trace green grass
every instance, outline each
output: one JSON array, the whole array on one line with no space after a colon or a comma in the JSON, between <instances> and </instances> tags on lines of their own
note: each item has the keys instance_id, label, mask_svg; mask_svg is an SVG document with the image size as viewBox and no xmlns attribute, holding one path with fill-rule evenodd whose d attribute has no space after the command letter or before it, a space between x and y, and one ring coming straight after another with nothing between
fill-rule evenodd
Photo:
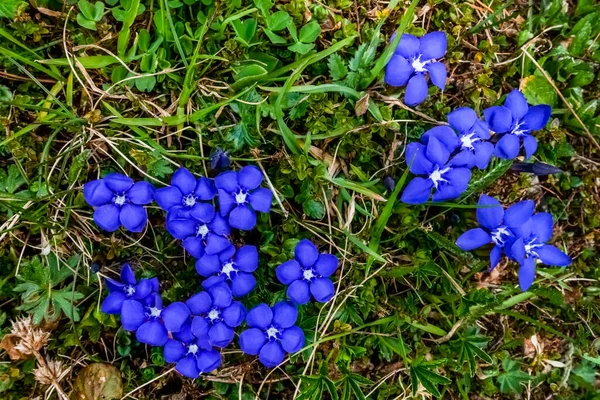
<instances>
[{"instance_id":1,"label":"green grass","mask_svg":"<svg viewBox=\"0 0 600 400\"><path fill-rule=\"evenodd\" d=\"M10 333L12 320L30 314L52 338L39 354L62 361L67 371L56 385L70 394L85 363L108 363L116 367L124 385L118 396L150 400L181 394L190 399L400 399L431 395L451 399L532 398L597 399L599 386L600 284L599 220L600 114L600 12L594 0L499 1L323 1L101 0L102 13L90 2L36 0L37 9L23 0L0 0L0 190L0 337ZM181 377L163 360L161 350L146 347L120 328L119 318L102 314L98 307L107 292L101 276L116 277L122 260L131 260L139 277L159 277L165 302L179 301L198 291L200 282L191 259L165 230L163 213L155 206L149 209L150 224L143 234L101 232L95 225L82 193L83 183L115 170L162 187L179 166L213 177L208 155L217 146L230 152L234 168L259 163L278 197L270 214L260 216L256 231L234 234L236 244L255 244L261 249L256 289L242 301L249 307L264 302L271 304L285 297L284 287L276 282L275 267L289 258L298 239L309 238L342 260L335 278L336 296L330 303L301 306L299 323L307 337L305 348L271 371L233 347L224 350L224 364L218 371L193 381ZM545 178L511 172L509 162L495 162L474 177L466 194L455 202L409 206L397 200L408 175L404 158L404 147L457 107L468 106L480 112L514 88L521 88L530 104L551 104L554 113L546 129L535 134L540 144L535 160L557 166L565 172ZM505 205L526 198L534 199L538 211L550 211L556 220L554 243L575 259L569 268L539 268L536 283L526 294L518 290L517 265L505 262L489 274L486 251L463 253L453 243L461 233L476 225L475 208L479 193L497 196ZM414 110L400 104L404 90L383 85L382 72L396 43L388 44L395 30L418 34L443 29L450 39L445 61L450 75L445 92L432 88L426 101ZM49 386L36 382L33 372L40 360L24 356L11 359L5 350L0 355L0 399L44 396ZM382 182L389 174L396 182L396 191L388 191Z\"/></svg>"}]
</instances>

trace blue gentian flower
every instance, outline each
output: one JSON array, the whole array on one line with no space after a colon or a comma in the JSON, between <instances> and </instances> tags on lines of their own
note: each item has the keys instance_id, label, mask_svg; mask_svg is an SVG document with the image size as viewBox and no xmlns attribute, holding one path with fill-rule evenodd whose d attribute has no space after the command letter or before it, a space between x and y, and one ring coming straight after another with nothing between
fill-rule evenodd
<instances>
[{"instance_id":1,"label":"blue gentian flower","mask_svg":"<svg viewBox=\"0 0 600 400\"><path fill-rule=\"evenodd\" d=\"M247 321L249 328L241 333L239 339L240 347L244 353L251 355L259 355L260 362L265 366L271 368L281 364L286 353L294 353L302 349L305 340L303 331L295 325L298 313L295 307L290 302L280 302L271 308L264 303L257 306L248 312Z\"/></svg>"},{"instance_id":2,"label":"blue gentian flower","mask_svg":"<svg viewBox=\"0 0 600 400\"><path fill-rule=\"evenodd\" d=\"M165 343L164 350L164 358L166 362L172 363L176 363L175 370L185 376L193 379L197 378L202 373L208 373L218 368L222 362L221 354L213 348L207 340L203 339L193 339L188 342L183 342L178 340L170 339Z\"/></svg>"},{"instance_id":3,"label":"blue gentian flower","mask_svg":"<svg viewBox=\"0 0 600 400\"><path fill-rule=\"evenodd\" d=\"M270 189L259 187L263 179L263 174L256 166L245 166L237 172L233 171L223 172L215 178L215 184L218 190L218 198L221 216L227 217L231 227L243 230L252 230L256 224L256 216L255 211L266 213L270 211L272 196Z\"/></svg>"},{"instance_id":4,"label":"blue gentian flower","mask_svg":"<svg viewBox=\"0 0 600 400\"><path fill-rule=\"evenodd\" d=\"M120 173L109 173L101 179L90 181L84 185L84 198L89 205L95 208L93 219L99 227L109 232L115 231L122 225L131 232L141 232L147 223L147 210L142 206L151 203L156 189L149 183L144 181L134 183L132 179Z\"/></svg>"},{"instance_id":5,"label":"blue gentian flower","mask_svg":"<svg viewBox=\"0 0 600 400\"><path fill-rule=\"evenodd\" d=\"M156 190L154 198L161 208L173 215L180 216L198 207L201 202L212 200L216 194L216 189L212 180L205 177L195 178L193 174L185 168L180 168L173 174L170 186Z\"/></svg>"},{"instance_id":6,"label":"blue gentian flower","mask_svg":"<svg viewBox=\"0 0 600 400\"><path fill-rule=\"evenodd\" d=\"M403 34L394 54L386 66L385 77L385 82L390 85L399 87L407 85L404 103L408 105L415 106L423 102L428 95L428 87L425 75L429 73L430 81L444 91L447 72L444 64L435 60L442 58L446 52L447 44L446 34L442 32L431 32L419 38L409 34Z\"/></svg>"},{"instance_id":7,"label":"blue gentian flower","mask_svg":"<svg viewBox=\"0 0 600 400\"><path fill-rule=\"evenodd\" d=\"M225 169L229 167L230 163L229 155L227 151L224 151L218 147L212 151L210 155L210 167L214 170Z\"/></svg>"},{"instance_id":8,"label":"blue gentian flower","mask_svg":"<svg viewBox=\"0 0 600 400\"><path fill-rule=\"evenodd\" d=\"M490 270L496 267L502 254L503 249L513 241L516 237L514 231L527 222L532 215L534 210L534 203L530 200L521 201L511 206L505 211L497 200L487 195L481 195L478 204L476 215L481 227L468 230L460 236L456 242L457 246L466 251L470 251L490 243L495 244L490 253Z\"/></svg>"},{"instance_id":9,"label":"blue gentian flower","mask_svg":"<svg viewBox=\"0 0 600 400\"><path fill-rule=\"evenodd\" d=\"M219 253L233 247L226 236L230 234L230 227L226 220L222 217L214 210L213 206L207 203L197 203L190 211L180 216L171 213L172 217L167 219L166 228L173 237L182 241L183 246L194 258L201 258L206 254L211 255Z\"/></svg>"},{"instance_id":10,"label":"blue gentian flower","mask_svg":"<svg viewBox=\"0 0 600 400\"><path fill-rule=\"evenodd\" d=\"M183 302L175 302L164 308L162 306L162 298L156 293L148 302L141 302L133 299L124 301L121 310L121 317L123 328L129 331L136 331L136 336L137 340L143 343L155 346L163 346L166 342L168 338L168 332L178 332L183 328L190 315L190 310Z\"/></svg>"},{"instance_id":11,"label":"blue gentian flower","mask_svg":"<svg viewBox=\"0 0 600 400\"><path fill-rule=\"evenodd\" d=\"M129 263L124 263L121 270L121 282L106 277L106 283L110 294L104 300L101 307L102 312L109 314L120 314L123 302L130 299L137 300L142 300L149 296L154 291L158 289L157 285L158 281L156 278L148 279L141 279L138 283Z\"/></svg>"},{"instance_id":12,"label":"blue gentian flower","mask_svg":"<svg viewBox=\"0 0 600 400\"><path fill-rule=\"evenodd\" d=\"M295 249L295 259L287 261L278 266L276 270L277 277L282 284L288 285L287 294L292 301L298 304L307 304L312 295L316 301L324 303L330 300L334 295L335 291L333 283L329 278L335 271L338 266L338 259L334 255L328 254L319 254L317 248L311 241L304 239L299 242Z\"/></svg>"},{"instance_id":13,"label":"blue gentian flower","mask_svg":"<svg viewBox=\"0 0 600 400\"><path fill-rule=\"evenodd\" d=\"M258 251L255 246L247 245L236 250L233 247L222 253L217 257L204 257L196 261L196 269L199 275L209 278L203 281L202 285L206 290L217 283L229 282L232 294L236 297L242 297L249 293L256 286L256 280L252 273L258 268Z\"/></svg>"},{"instance_id":14,"label":"blue gentian flower","mask_svg":"<svg viewBox=\"0 0 600 400\"><path fill-rule=\"evenodd\" d=\"M551 114L551 107L548 105L540 105L529 107L525 98L521 92L517 90L512 90L507 96L503 106L495 106L484 110L484 116L491 130L500 135L500 139L496 144L494 155L501 158L508 159L512 159L518 156L521 144L521 138L526 154L526 158L530 158L535 152L538 145L536 140L531 134L532 131L540 130L545 126L549 119Z\"/></svg>"},{"instance_id":15,"label":"blue gentian flower","mask_svg":"<svg viewBox=\"0 0 600 400\"><path fill-rule=\"evenodd\" d=\"M233 301L231 292L226 284L221 284L211 286L206 292L197 293L185 302L189 308L193 317L191 324L191 331L196 338L208 340L211 346L220 347L226 347L231 343L234 337L234 328L240 325L243 321L246 315L246 308L238 301Z\"/></svg>"},{"instance_id":16,"label":"blue gentian flower","mask_svg":"<svg viewBox=\"0 0 600 400\"><path fill-rule=\"evenodd\" d=\"M457 198L466 190L471 176L470 169L463 167L455 167L449 161L450 154L455 150L453 142L456 136L453 130L448 127L441 126L432 129L423 136L428 140L426 145L415 142L409 144L406 149L406 160L411 172L417 175L426 175L425 179L419 176L411 180L404 190L401 198L404 203L413 204L422 204L430 198L432 189L436 189L432 201L437 202ZM447 134L438 134L447 131ZM444 136L451 139L443 139ZM450 149L447 144L451 144Z\"/></svg>"},{"instance_id":17,"label":"blue gentian flower","mask_svg":"<svg viewBox=\"0 0 600 400\"><path fill-rule=\"evenodd\" d=\"M548 213L536 213L527 222L514 230L518 236L506 250L507 256L520 263L519 276L519 281L521 289L525 292L532 284L535 277L535 269L536 259L547 265L563 267L568 266L572 261L570 257L553 245L545 244L551 239L553 230L553 223L552 216Z\"/></svg>"},{"instance_id":18,"label":"blue gentian flower","mask_svg":"<svg viewBox=\"0 0 600 400\"><path fill-rule=\"evenodd\" d=\"M469 168L476 167L480 169L485 169L489 163L494 150L494 145L488 141L490 138L489 128L485 122L479 119L473 109L466 107L461 107L449 113L447 117L450 126L458 132L458 153L454 155L450 161L451 165L459 167L461 166Z\"/></svg>"}]
</instances>

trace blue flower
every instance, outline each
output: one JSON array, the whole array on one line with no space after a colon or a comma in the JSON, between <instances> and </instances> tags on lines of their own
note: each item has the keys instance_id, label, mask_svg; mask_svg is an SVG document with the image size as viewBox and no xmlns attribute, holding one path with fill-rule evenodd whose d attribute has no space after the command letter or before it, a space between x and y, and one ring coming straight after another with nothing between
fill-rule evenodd
<instances>
[{"instance_id":1,"label":"blue flower","mask_svg":"<svg viewBox=\"0 0 600 400\"><path fill-rule=\"evenodd\" d=\"M196 208L198 208L202 201L210 201L216 196L216 190L213 182L210 178L202 177L196 179L193 174L185 168L180 168L173 174L170 186L156 190L154 198L161 208L169 213L180 216L187 213Z\"/></svg>"},{"instance_id":2,"label":"blue flower","mask_svg":"<svg viewBox=\"0 0 600 400\"><path fill-rule=\"evenodd\" d=\"M414 142L409 144L406 149L406 160L411 172L417 175L426 175L425 178L417 177L411 180L402 194L402 202L410 204L422 204L430 198L432 189L436 189L432 201L437 202L457 198L466 190L471 176L470 169L463 167L455 167L449 161L450 154L455 150L455 143L456 135L451 128L444 126L439 126L425 133L423 138L427 141L426 145Z\"/></svg>"},{"instance_id":3,"label":"blue flower","mask_svg":"<svg viewBox=\"0 0 600 400\"><path fill-rule=\"evenodd\" d=\"M485 169L489 163L494 150L494 145L488 141L490 137L489 129L486 123L478 118L474 110L467 107L461 107L448 114L448 121L451 127L459 133L458 142L458 153L453 156L450 162L451 165L459 167L461 166L471 168L476 167L480 169Z\"/></svg>"},{"instance_id":4,"label":"blue flower","mask_svg":"<svg viewBox=\"0 0 600 400\"><path fill-rule=\"evenodd\" d=\"M231 343L234 337L234 328L240 325L243 321L246 315L246 308L238 301L233 301L231 292L226 284L212 285L206 292L201 292L196 294L186 301L186 304L189 308L193 317L191 323L191 331L195 337L199 339L208 340L211 346L220 347L226 347Z\"/></svg>"},{"instance_id":5,"label":"blue flower","mask_svg":"<svg viewBox=\"0 0 600 400\"><path fill-rule=\"evenodd\" d=\"M137 340L143 343L155 346L163 346L166 342L168 338L168 332L178 332L183 328L190 315L190 310L183 302L175 302L164 308L162 306L162 299L157 293L147 301L141 302L133 299L124 301L121 310L121 317L123 328L129 331L136 331L136 336Z\"/></svg>"},{"instance_id":6,"label":"blue flower","mask_svg":"<svg viewBox=\"0 0 600 400\"><path fill-rule=\"evenodd\" d=\"M256 218L255 211L266 213L270 211L272 196L272 192L268 189L259 187L262 182L263 178L262 172L255 166L246 166L237 172L233 171L223 172L215 178L215 184L218 190L218 198L221 216L227 217L231 227L243 230L252 230L256 224Z\"/></svg>"},{"instance_id":7,"label":"blue flower","mask_svg":"<svg viewBox=\"0 0 600 400\"><path fill-rule=\"evenodd\" d=\"M226 236L230 234L230 229L226 220L214 211L213 206L207 203L197 203L189 212L185 213L181 216L170 213L171 218L167 218L166 228L173 237L182 241L183 246L194 258L201 258L206 254L211 255L220 253L233 247Z\"/></svg>"},{"instance_id":8,"label":"blue flower","mask_svg":"<svg viewBox=\"0 0 600 400\"><path fill-rule=\"evenodd\" d=\"M101 179L88 182L84 186L84 198L89 205L95 208L93 218L97 225L104 230L111 232L115 231L122 225L131 232L141 232L147 223L147 210L142 206L152 202L155 189L150 183L143 181L134 183L132 179L119 173L109 173Z\"/></svg>"},{"instance_id":9,"label":"blue flower","mask_svg":"<svg viewBox=\"0 0 600 400\"><path fill-rule=\"evenodd\" d=\"M230 163L229 155L227 151L224 151L218 147L212 151L210 155L210 167L214 170L225 169L229 167Z\"/></svg>"},{"instance_id":10,"label":"blue flower","mask_svg":"<svg viewBox=\"0 0 600 400\"><path fill-rule=\"evenodd\" d=\"M251 355L259 355L260 362L265 366L271 368L281 364L286 353L294 353L302 349L305 340L303 331L295 325L298 313L295 307L290 302L280 302L271 308L263 303L250 310L247 316L247 323L250 328L242 332L239 339L240 347L244 353Z\"/></svg>"},{"instance_id":11,"label":"blue flower","mask_svg":"<svg viewBox=\"0 0 600 400\"><path fill-rule=\"evenodd\" d=\"M403 34L394 54L386 66L385 77L385 82L390 85L399 87L406 85L405 103L411 106L416 106L424 101L428 93L428 87L425 76L428 72L431 82L444 91L447 72L444 64L435 60L443 57L446 52L447 44L446 34L442 32L431 32L419 38L409 34Z\"/></svg>"},{"instance_id":12,"label":"blue flower","mask_svg":"<svg viewBox=\"0 0 600 400\"><path fill-rule=\"evenodd\" d=\"M316 301L325 303L330 300L333 296L335 292L334 286L329 277L334 273L338 266L338 259L333 255L324 253L320 255L314 244L305 238L299 242L295 249L295 259L287 261L278 266L276 270L277 277L282 284L288 285L287 294L292 301L298 304L306 304L310 299L312 295Z\"/></svg>"},{"instance_id":13,"label":"blue flower","mask_svg":"<svg viewBox=\"0 0 600 400\"><path fill-rule=\"evenodd\" d=\"M198 377L201 373L208 373L218 368L222 362L221 354L210 345L207 340L197 339L193 339L188 342L179 341L179 340L170 339L165 343L164 350L164 358L166 362L172 363L176 363L175 370L187 377L194 379Z\"/></svg>"},{"instance_id":14,"label":"blue flower","mask_svg":"<svg viewBox=\"0 0 600 400\"><path fill-rule=\"evenodd\" d=\"M534 203L530 200L521 201L511 206L505 211L497 200L487 195L481 195L478 204L476 215L481 227L468 230L459 237L456 242L457 246L466 252L483 246L489 243L495 244L490 253L490 270L496 267L502 254L502 250L511 243L516 237L514 230L526 223L532 215L534 210Z\"/></svg>"},{"instance_id":15,"label":"blue flower","mask_svg":"<svg viewBox=\"0 0 600 400\"><path fill-rule=\"evenodd\" d=\"M517 90L513 90L507 96L503 106L495 106L484 110L484 116L491 130L502 137L496 144L494 155L501 158L508 159L512 159L518 156L521 144L521 138L527 158L531 157L537 149L538 144L536 140L531 134L532 131L540 130L545 126L549 119L551 114L551 107L547 105L540 105L529 107L525 98L522 93Z\"/></svg>"},{"instance_id":16,"label":"blue flower","mask_svg":"<svg viewBox=\"0 0 600 400\"><path fill-rule=\"evenodd\" d=\"M121 283L110 278L106 278L106 283L110 294L104 300L101 307L102 312L109 314L120 314L123 302L130 299L137 300L142 300L148 297L154 291L158 291L158 282L157 278L147 279L141 279L138 283L129 263L124 263L121 272Z\"/></svg>"},{"instance_id":17,"label":"blue flower","mask_svg":"<svg viewBox=\"0 0 600 400\"><path fill-rule=\"evenodd\" d=\"M232 247L217 256L206 256L196 261L196 269L199 275L205 277L209 277L201 284L206 290L214 285L224 282L229 282L231 290L234 296L241 297L249 293L256 286L256 280L252 273L258 268L258 252L255 246L248 245L240 248L237 251Z\"/></svg>"},{"instance_id":18,"label":"blue flower","mask_svg":"<svg viewBox=\"0 0 600 400\"><path fill-rule=\"evenodd\" d=\"M525 292L532 284L535 277L535 269L536 259L547 265L563 267L568 266L572 261L570 257L553 245L545 244L551 239L553 230L553 223L552 216L548 213L536 213L524 224L514 230L515 234L518 236L506 250L508 257L520 263L519 276L519 281L521 289Z\"/></svg>"}]
</instances>

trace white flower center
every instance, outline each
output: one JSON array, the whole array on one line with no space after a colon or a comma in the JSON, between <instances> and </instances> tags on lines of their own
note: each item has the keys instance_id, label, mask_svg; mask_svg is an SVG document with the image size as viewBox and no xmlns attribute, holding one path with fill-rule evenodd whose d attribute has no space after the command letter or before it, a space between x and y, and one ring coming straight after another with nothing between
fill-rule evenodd
<instances>
[{"instance_id":1,"label":"white flower center","mask_svg":"<svg viewBox=\"0 0 600 400\"><path fill-rule=\"evenodd\" d=\"M440 182L448 182L447 180L443 178L443 175L450 170L450 167L447 167L441 170L440 171L439 167L429 175L429 177L433 183L435 188L437 189Z\"/></svg>"},{"instance_id":2,"label":"white flower center","mask_svg":"<svg viewBox=\"0 0 600 400\"><path fill-rule=\"evenodd\" d=\"M136 293L136 291L134 287L130 285L129 285L124 288L125 289L125 293L129 296L131 296Z\"/></svg>"},{"instance_id":3,"label":"white flower center","mask_svg":"<svg viewBox=\"0 0 600 400\"><path fill-rule=\"evenodd\" d=\"M208 318L212 321L219 319L220 315L220 312L216 309L212 309L208 314Z\"/></svg>"},{"instance_id":4,"label":"white flower center","mask_svg":"<svg viewBox=\"0 0 600 400\"><path fill-rule=\"evenodd\" d=\"M237 272L238 271L234 268L234 264L233 262L229 262L227 263L222 265L222 268L221 273L227 275L228 278L230 278L230 274L233 272Z\"/></svg>"},{"instance_id":5,"label":"white flower center","mask_svg":"<svg viewBox=\"0 0 600 400\"><path fill-rule=\"evenodd\" d=\"M196 354L198 350L198 346L195 344L193 344L188 346L188 354L190 353L195 355Z\"/></svg>"},{"instance_id":6,"label":"white flower center","mask_svg":"<svg viewBox=\"0 0 600 400\"><path fill-rule=\"evenodd\" d=\"M241 190L235 195L235 199L236 203L241 204L242 204L246 203L246 199L247 195L248 194Z\"/></svg>"},{"instance_id":7,"label":"white flower center","mask_svg":"<svg viewBox=\"0 0 600 400\"><path fill-rule=\"evenodd\" d=\"M308 269L303 271L303 278L308 281L309 281L316 276L315 275L312 269Z\"/></svg>"},{"instance_id":8,"label":"white flower center","mask_svg":"<svg viewBox=\"0 0 600 400\"><path fill-rule=\"evenodd\" d=\"M472 137L476 134L474 133L469 133L471 134L463 135L460 139L462 148L465 149L474 150L474 148L473 144L481 140L481 139L477 137Z\"/></svg>"},{"instance_id":9,"label":"white flower center","mask_svg":"<svg viewBox=\"0 0 600 400\"><path fill-rule=\"evenodd\" d=\"M197 236L199 236L202 238L206 238L204 237L208 234L209 230L208 226L206 224L202 224L204 225L199 226L197 230Z\"/></svg>"},{"instance_id":10,"label":"white flower center","mask_svg":"<svg viewBox=\"0 0 600 400\"><path fill-rule=\"evenodd\" d=\"M429 60L421 61L421 56L420 54L417 58L413 59L412 63L412 67L414 68L416 72L424 72L426 71L425 66L431 62L433 60Z\"/></svg>"},{"instance_id":11,"label":"white flower center","mask_svg":"<svg viewBox=\"0 0 600 400\"><path fill-rule=\"evenodd\" d=\"M521 125L522 127L523 122L519 122L513 129L511 133L517 136L522 136L525 134L529 133L529 130L525 129L520 129Z\"/></svg>"},{"instance_id":12,"label":"white flower center","mask_svg":"<svg viewBox=\"0 0 600 400\"><path fill-rule=\"evenodd\" d=\"M195 205L196 203L196 199L193 194L187 194L183 199L183 204L186 206L191 207Z\"/></svg>"},{"instance_id":13,"label":"white flower center","mask_svg":"<svg viewBox=\"0 0 600 400\"><path fill-rule=\"evenodd\" d=\"M156 318L160 317L162 310L155 307L150 307L149 309L150 313L149 316L152 317Z\"/></svg>"},{"instance_id":14,"label":"white flower center","mask_svg":"<svg viewBox=\"0 0 600 400\"><path fill-rule=\"evenodd\" d=\"M536 243L537 238L534 237L529 243L525 245L525 250L526 254L539 258L539 256L535 250L535 249L543 246L543 244Z\"/></svg>"},{"instance_id":15,"label":"white flower center","mask_svg":"<svg viewBox=\"0 0 600 400\"><path fill-rule=\"evenodd\" d=\"M116 195L114 199L114 203L119 206L125 205L126 199L124 195Z\"/></svg>"},{"instance_id":16,"label":"white flower center","mask_svg":"<svg viewBox=\"0 0 600 400\"><path fill-rule=\"evenodd\" d=\"M491 232L491 236L494 243L499 246L504 246L505 241L506 237L510 235L510 233L507 227L505 226L501 226Z\"/></svg>"},{"instance_id":17,"label":"white flower center","mask_svg":"<svg viewBox=\"0 0 600 400\"><path fill-rule=\"evenodd\" d=\"M268 339L274 338L277 339L277 335L279 334L279 330L273 326L271 326L266 332Z\"/></svg>"}]
</instances>

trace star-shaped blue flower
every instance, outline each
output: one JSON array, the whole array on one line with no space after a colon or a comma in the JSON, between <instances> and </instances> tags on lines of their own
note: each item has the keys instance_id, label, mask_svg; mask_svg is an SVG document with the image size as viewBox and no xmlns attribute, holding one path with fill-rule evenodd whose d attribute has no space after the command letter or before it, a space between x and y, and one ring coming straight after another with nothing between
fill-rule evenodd
<instances>
[{"instance_id":1,"label":"star-shaped blue flower","mask_svg":"<svg viewBox=\"0 0 600 400\"><path fill-rule=\"evenodd\" d=\"M494 150L494 145L488 141L490 138L489 128L486 123L478 118L474 110L467 107L461 107L449 113L447 117L450 126L458 132L458 151L451 159L450 164L454 166L471 168L476 167L480 169L485 169L489 163Z\"/></svg>"},{"instance_id":2,"label":"star-shaped blue flower","mask_svg":"<svg viewBox=\"0 0 600 400\"><path fill-rule=\"evenodd\" d=\"M390 85L399 87L407 85L404 103L408 105L415 106L423 102L428 95L428 85L425 77L428 73L431 82L443 91L445 87L447 71L443 63L436 61L445 55L447 46L447 40L445 32L431 32L419 38L409 34L403 34L394 54L386 66L385 77L385 82Z\"/></svg>"},{"instance_id":3,"label":"star-shaped blue flower","mask_svg":"<svg viewBox=\"0 0 600 400\"><path fill-rule=\"evenodd\" d=\"M104 300L101 307L102 312L109 314L121 314L121 309L124 301L129 299L138 300L143 300L158 290L158 282L157 278L147 279L141 279L138 283L129 263L124 263L121 270L121 282L106 277L106 283L110 294Z\"/></svg>"},{"instance_id":4,"label":"star-shaped blue flower","mask_svg":"<svg viewBox=\"0 0 600 400\"><path fill-rule=\"evenodd\" d=\"M212 347L207 340L197 339L193 338L188 342L172 339L168 339L164 347L164 359L167 362L176 364L175 370L185 376L194 379L198 377L202 373L208 373L218 368L222 362L221 354Z\"/></svg>"},{"instance_id":5,"label":"star-shaped blue flower","mask_svg":"<svg viewBox=\"0 0 600 400\"><path fill-rule=\"evenodd\" d=\"M258 251L255 246L247 245L236 250L232 247L215 257L204 256L196 262L196 269L199 275L209 278L203 281L202 286L207 289L214 285L225 282L229 283L232 294L236 297L242 297L248 294L256 286L256 279L252 273L258 268Z\"/></svg>"},{"instance_id":6,"label":"star-shaped blue flower","mask_svg":"<svg viewBox=\"0 0 600 400\"><path fill-rule=\"evenodd\" d=\"M179 168L173 175L171 181L171 186L157 189L154 197L159 206L170 214L177 216L186 216L185 214L200 206L204 202L210 201L216 196L216 189L212 180L205 177L195 178L193 174L185 168Z\"/></svg>"}]
</instances>

